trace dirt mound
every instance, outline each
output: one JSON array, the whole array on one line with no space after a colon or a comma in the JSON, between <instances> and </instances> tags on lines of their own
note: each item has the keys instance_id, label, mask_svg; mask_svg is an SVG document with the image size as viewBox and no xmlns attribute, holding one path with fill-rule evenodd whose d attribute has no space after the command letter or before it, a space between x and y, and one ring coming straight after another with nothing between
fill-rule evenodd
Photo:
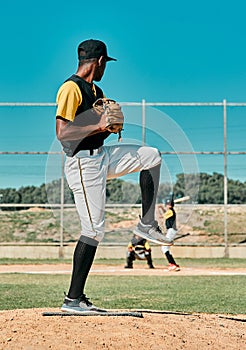
<instances>
[{"instance_id":1,"label":"dirt mound","mask_svg":"<svg viewBox=\"0 0 246 350\"><path fill-rule=\"evenodd\" d=\"M90 349L100 350L105 349L124 350L128 349L135 350L144 349L148 350L173 349L201 350L205 349L218 350L228 349L233 350L240 350L245 348L246 342L245 325L246 317L241 315L231 317L223 315L163 313L163 314L142 312L143 318L125 316L42 316L43 311L59 311L59 309L28 309L22 310L0 311L0 330L1 334L0 343L0 349L36 350L53 349L53 350Z\"/></svg>"},{"instance_id":2,"label":"dirt mound","mask_svg":"<svg viewBox=\"0 0 246 350\"><path fill-rule=\"evenodd\" d=\"M246 315L228 315L189 313L179 313L165 311L137 310L142 313L143 318L130 316L42 316L43 312L59 312L60 309L44 308L46 309L35 309L0 311L0 349L27 350L44 350L48 349L59 350L129 350L137 350L141 349L148 350L164 350L168 349L187 350L241 350L246 348ZM71 264L62 264L58 265L1 265L0 272L51 273L71 273ZM130 275L136 274L149 275L150 271L145 265L140 265L132 270L126 269L122 266L116 266L94 265L91 274ZM245 269L184 268L177 274L184 275L245 274ZM156 267L151 273L157 275L174 275L165 269ZM163 305L163 309L167 309L167 305Z\"/></svg>"}]
</instances>

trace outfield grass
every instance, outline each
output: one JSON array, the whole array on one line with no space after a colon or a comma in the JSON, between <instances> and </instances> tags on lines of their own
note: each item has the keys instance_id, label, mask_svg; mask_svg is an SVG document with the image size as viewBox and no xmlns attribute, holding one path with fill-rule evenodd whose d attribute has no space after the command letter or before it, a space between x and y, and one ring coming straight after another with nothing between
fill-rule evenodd
<instances>
[{"instance_id":1,"label":"outfield grass","mask_svg":"<svg viewBox=\"0 0 246 350\"><path fill-rule=\"evenodd\" d=\"M231 314L246 314L246 276L240 276L157 276L104 276L90 275L87 282L86 288L86 292L97 306L105 308L138 308L186 312L197 312ZM63 300L63 293L69 287L70 275L17 274L0 274L0 310L33 308L54 307L60 307Z\"/></svg>"},{"instance_id":2,"label":"outfield grass","mask_svg":"<svg viewBox=\"0 0 246 350\"><path fill-rule=\"evenodd\" d=\"M105 276L89 275L86 287L86 292L93 302L100 307L109 308L138 308L187 312L227 313L232 314L246 314L246 276L241 275L229 276L125 276ZM60 307L63 300L63 294L68 288L70 280L70 275L13 274L0 274L0 310L49 307ZM246 268L246 259L231 259L221 258L219 259L177 259L179 264L186 267ZM0 264L49 264L66 263L71 264L71 260L47 259L34 260L30 259L0 259ZM99 259L94 261L94 264L125 265L125 259ZM161 267L167 263L164 259L155 259L154 264ZM136 261L136 264L144 263Z\"/></svg>"},{"instance_id":3,"label":"outfield grass","mask_svg":"<svg viewBox=\"0 0 246 350\"><path fill-rule=\"evenodd\" d=\"M176 258L177 262L180 266L191 267L206 267L229 268L246 268L246 259L238 258L193 258ZM73 260L69 259L29 259L23 258L25 259L0 258L0 265L8 265L21 264L28 265L33 264L37 265L44 264L61 264L59 263L71 264ZM125 259L95 259L93 264L118 265L125 265ZM164 266L168 264L164 258L162 259L154 259L155 265L160 266ZM135 265L139 263L138 261L135 261ZM144 262L139 262L142 264Z\"/></svg>"}]
</instances>

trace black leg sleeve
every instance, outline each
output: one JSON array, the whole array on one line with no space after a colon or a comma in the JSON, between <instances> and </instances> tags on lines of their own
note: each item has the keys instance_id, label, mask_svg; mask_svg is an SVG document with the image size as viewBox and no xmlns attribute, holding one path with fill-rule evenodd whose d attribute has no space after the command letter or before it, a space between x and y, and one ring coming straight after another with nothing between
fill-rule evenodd
<instances>
[{"instance_id":1,"label":"black leg sleeve","mask_svg":"<svg viewBox=\"0 0 246 350\"><path fill-rule=\"evenodd\" d=\"M147 262L148 266L152 268L153 268L153 264L151 252L148 252L148 254L145 254L145 255Z\"/></svg>"},{"instance_id":2,"label":"black leg sleeve","mask_svg":"<svg viewBox=\"0 0 246 350\"><path fill-rule=\"evenodd\" d=\"M165 254L167 259L170 264L172 264L176 265L176 263L171 253L169 252L171 251L167 251Z\"/></svg>"},{"instance_id":3,"label":"black leg sleeve","mask_svg":"<svg viewBox=\"0 0 246 350\"><path fill-rule=\"evenodd\" d=\"M76 299L84 293L84 286L92 264L94 259L97 247L98 242L93 240L93 245L91 245L80 240L79 240L76 246L73 257L73 268L71 280L70 287L68 294L68 298Z\"/></svg>"},{"instance_id":4,"label":"black leg sleeve","mask_svg":"<svg viewBox=\"0 0 246 350\"><path fill-rule=\"evenodd\" d=\"M157 194L159 185L160 173L160 169L161 165L159 165L154 167L147 170L142 170L140 173L140 184L142 199L142 222L146 224L147 224L151 222L155 219L155 207Z\"/></svg>"},{"instance_id":5,"label":"black leg sleeve","mask_svg":"<svg viewBox=\"0 0 246 350\"><path fill-rule=\"evenodd\" d=\"M129 252L128 252L127 258L126 261L127 265L125 266L132 268L133 266L133 262L135 259L135 252L133 251Z\"/></svg>"}]
</instances>

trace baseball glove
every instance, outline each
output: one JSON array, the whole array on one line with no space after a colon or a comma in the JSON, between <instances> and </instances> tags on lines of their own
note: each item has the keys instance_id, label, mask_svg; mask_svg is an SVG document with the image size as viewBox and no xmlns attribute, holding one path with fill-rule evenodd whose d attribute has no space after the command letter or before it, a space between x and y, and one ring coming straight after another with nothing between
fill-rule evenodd
<instances>
[{"instance_id":1,"label":"baseball glove","mask_svg":"<svg viewBox=\"0 0 246 350\"><path fill-rule=\"evenodd\" d=\"M109 132L117 134L118 132L119 136L119 140L121 140L121 132L123 128L124 118L120 105L115 101L111 99L107 98L100 98L95 101L93 105L93 109L101 116L101 115L106 114L106 128Z\"/></svg>"}]
</instances>

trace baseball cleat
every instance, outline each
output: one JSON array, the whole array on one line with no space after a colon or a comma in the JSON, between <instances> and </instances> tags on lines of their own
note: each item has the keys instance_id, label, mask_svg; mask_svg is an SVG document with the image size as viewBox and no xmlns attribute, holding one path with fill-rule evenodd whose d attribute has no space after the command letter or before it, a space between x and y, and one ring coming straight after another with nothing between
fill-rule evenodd
<instances>
[{"instance_id":1,"label":"baseball cleat","mask_svg":"<svg viewBox=\"0 0 246 350\"><path fill-rule=\"evenodd\" d=\"M173 264L169 264L168 269L170 271L180 271L180 269L179 265Z\"/></svg>"},{"instance_id":2,"label":"baseball cleat","mask_svg":"<svg viewBox=\"0 0 246 350\"><path fill-rule=\"evenodd\" d=\"M143 224L140 219L140 221L137 226L134 230L133 233L147 240L157 244L169 246L173 244L173 242L167 237L163 234L159 226L158 225L157 221L153 221L152 223L148 224Z\"/></svg>"},{"instance_id":3,"label":"baseball cleat","mask_svg":"<svg viewBox=\"0 0 246 350\"><path fill-rule=\"evenodd\" d=\"M61 311L68 313L79 314L91 312L92 312L93 315L93 312L107 312L106 310L95 307L83 293L79 298L75 299L71 299L66 296L64 300L64 302L61 308Z\"/></svg>"}]
</instances>

